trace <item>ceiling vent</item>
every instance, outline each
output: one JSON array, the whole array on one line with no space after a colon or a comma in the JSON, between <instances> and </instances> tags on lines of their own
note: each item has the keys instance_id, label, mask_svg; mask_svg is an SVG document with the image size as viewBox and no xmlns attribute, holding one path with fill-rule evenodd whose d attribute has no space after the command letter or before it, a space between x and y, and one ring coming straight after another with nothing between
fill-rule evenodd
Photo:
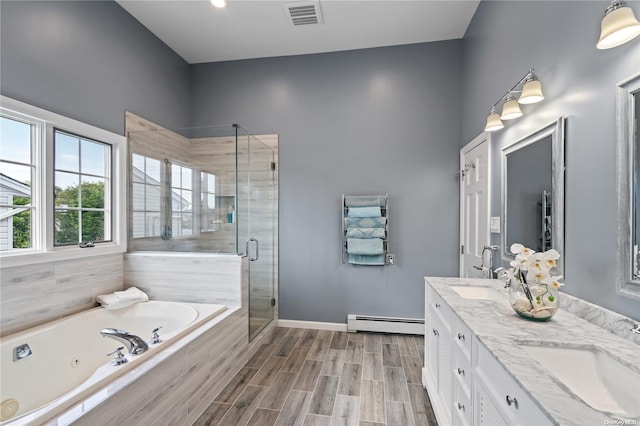
<instances>
[{"instance_id":1,"label":"ceiling vent","mask_svg":"<svg viewBox=\"0 0 640 426\"><path fill-rule=\"evenodd\" d=\"M283 5L284 7L287 18L291 26L298 26L322 24L323 22L319 2L315 1L306 1L302 2L288 3Z\"/></svg>"}]
</instances>

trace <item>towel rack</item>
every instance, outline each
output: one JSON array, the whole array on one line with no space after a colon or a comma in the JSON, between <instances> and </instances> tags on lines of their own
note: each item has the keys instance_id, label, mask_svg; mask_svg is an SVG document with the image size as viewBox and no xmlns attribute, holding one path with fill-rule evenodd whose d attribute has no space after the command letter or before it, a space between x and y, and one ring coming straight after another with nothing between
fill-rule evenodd
<instances>
[{"instance_id":1,"label":"towel rack","mask_svg":"<svg viewBox=\"0 0 640 426\"><path fill-rule=\"evenodd\" d=\"M390 254L389 210L389 198L388 194L378 195L348 195L342 194L342 201L341 205L342 215L342 264L347 263L348 257L347 230L347 219L349 216L349 209L353 207L369 207L371 206L380 207L381 217L386 218L386 222L384 228L383 248L384 260L384 265L394 264L394 256Z\"/></svg>"}]
</instances>

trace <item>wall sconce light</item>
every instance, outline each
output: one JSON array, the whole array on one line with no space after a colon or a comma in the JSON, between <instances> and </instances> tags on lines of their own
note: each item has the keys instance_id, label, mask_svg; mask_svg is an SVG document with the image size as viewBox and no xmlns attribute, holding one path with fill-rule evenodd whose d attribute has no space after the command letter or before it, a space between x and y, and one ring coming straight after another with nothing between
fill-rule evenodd
<instances>
[{"instance_id":1,"label":"wall sconce light","mask_svg":"<svg viewBox=\"0 0 640 426\"><path fill-rule=\"evenodd\" d=\"M636 18L632 9L626 5L625 1L617 0L612 0L610 5L606 8L605 15L601 22L601 34L596 46L599 49L607 49L619 46L631 40L640 35L640 23Z\"/></svg>"},{"instance_id":2,"label":"wall sconce light","mask_svg":"<svg viewBox=\"0 0 640 426\"><path fill-rule=\"evenodd\" d=\"M535 74L534 70L530 69L524 77L520 79L517 83L496 102L491 107L490 115L488 116L485 131L494 131L502 129L504 126L501 120L511 120L522 116L523 114L520 108L519 104L530 104L539 102L544 99L541 84ZM501 116L496 113L496 106L503 101L504 102ZM520 93L520 97L516 99L516 93Z\"/></svg>"}]
</instances>

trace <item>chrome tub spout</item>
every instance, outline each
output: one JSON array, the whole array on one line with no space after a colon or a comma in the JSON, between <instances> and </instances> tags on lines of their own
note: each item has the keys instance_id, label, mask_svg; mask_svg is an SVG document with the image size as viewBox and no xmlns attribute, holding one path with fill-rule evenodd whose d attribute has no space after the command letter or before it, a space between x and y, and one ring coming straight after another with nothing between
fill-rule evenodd
<instances>
[{"instance_id":1,"label":"chrome tub spout","mask_svg":"<svg viewBox=\"0 0 640 426\"><path fill-rule=\"evenodd\" d=\"M136 335L133 335L123 330L112 328L105 328L100 332L103 337L109 337L127 346L131 355L138 355L144 353L148 349L148 345L143 339Z\"/></svg>"}]
</instances>

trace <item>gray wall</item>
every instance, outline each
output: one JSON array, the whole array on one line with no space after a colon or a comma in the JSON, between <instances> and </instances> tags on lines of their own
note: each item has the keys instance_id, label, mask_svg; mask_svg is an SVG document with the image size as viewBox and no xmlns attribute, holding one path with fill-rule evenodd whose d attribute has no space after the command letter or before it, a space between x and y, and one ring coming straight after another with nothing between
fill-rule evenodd
<instances>
[{"instance_id":1,"label":"gray wall","mask_svg":"<svg viewBox=\"0 0 640 426\"><path fill-rule=\"evenodd\" d=\"M254 133L279 133L280 167L280 318L345 323L347 313L424 317L424 275L457 276L458 216L458 191L457 168L460 133L461 41L442 42L323 54L195 65L191 67L191 126L237 122ZM381 267L341 265L340 197L343 193L352 195L390 193L390 246L397 256L397 265Z\"/></svg>"},{"instance_id":2,"label":"gray wall","mask_svg":"<svg viewBox=\"0 0 640 426\"><path fill-rule=\"evenodd\" d=\"M565 266L566 284L563 291L640 320L640 303L618 296L615 291L616 239L616 166L615 89L618 82L640 71L640 44L638 40L610 50L599 51L595 47L606 2L575 1L559 2L516 1L482 1L465 36L463 43L463 83L464 97L462 119L462 146L483 131L490 105L533 66L542 82L546 99L541 103L522 107L526 116L506 125L504 130L492 133L495 164L499 164L499 151L502 146L519 139L562 115L567 117L566 137ZM492 216L498 216L500 211L500 180L499 167L494 167ZM629 5L640 15L640 2L632 1Z\"/></svg>"},{"instance_id":3,"label":"gray wall","mask_svg":"<svg viewBox=\"0 0 640 426\"><path fill-rule=\"evenodd\" d=\"M111 1L73 1L63 2L1 1L0 6L0 91L3 95L124 135L124 111L128 110L169 128L177 129L188 126L188 64L117 4Z\"/></svg>"}]
</instances>

